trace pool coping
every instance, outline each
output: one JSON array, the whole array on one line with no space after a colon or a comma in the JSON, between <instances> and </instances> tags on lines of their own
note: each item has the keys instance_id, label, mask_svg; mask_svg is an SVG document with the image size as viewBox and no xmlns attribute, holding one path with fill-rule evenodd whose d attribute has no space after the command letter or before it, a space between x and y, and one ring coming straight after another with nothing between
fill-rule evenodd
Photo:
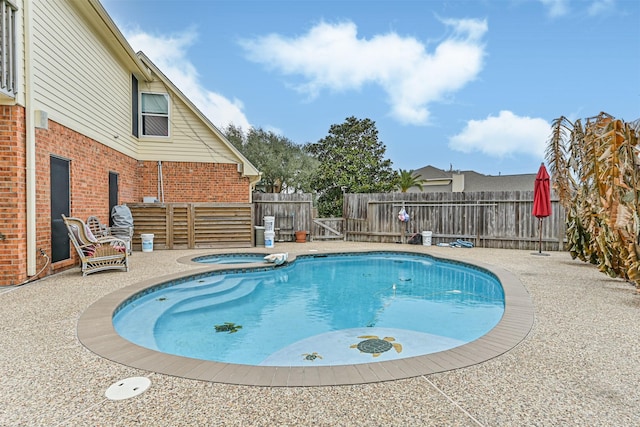
<instances>
[{"instance_id":1,"label":"pool coping","mask_svg":"<svg viewBox=\"0 0 640 427\"><path fill-rule=\"evenodd\" d=\"M488 333L469 343L444 351L424 355L370 363L349 365L280 367L243 365L202 360L167 354L139 346L126 340L116 333L112 323L113 314L116 308L135 293L162 283L187 276L220 270L253 269L257 264L247 263L240 266L231 264L207 266L146 280L124 287L101 298L86 309L80 316L77 326L77 338L86 348L103 358L138 369L194 380L240 385L274 387L299 387L349 385L372 383L410 378L472 366L497 357L509 351L523 341L532 329L534 321L534 309L532 301L522 282L512 273L502 268L482 263L465 261L457 257L450 258L440 257L429 254L432 258L464 263L488 270L500 280L505 294L505 311L499 323ZM327 251L322 254L379 252L375 250L350 250L346 251ZM188 265L196 255L181 258L177 261ZM386 252L412 253L408 250L382 250ZM289 262L295 262L296 254L290 254Z\"/></svg>"}]
</instances>

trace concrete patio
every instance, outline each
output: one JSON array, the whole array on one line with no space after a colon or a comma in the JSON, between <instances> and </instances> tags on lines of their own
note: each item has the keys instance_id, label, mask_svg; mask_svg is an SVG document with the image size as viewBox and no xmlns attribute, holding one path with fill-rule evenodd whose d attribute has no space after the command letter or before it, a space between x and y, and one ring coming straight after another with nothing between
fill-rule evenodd
<instances>
[{"instance_id":1,"label":"concrete patio","mask_svg":"<svg viewBox=\"0 0 640 427\"><path fill-rule=\"evenodd\" d=\"M619 426L640 425L640 394L636 393L640 378L640 296L631 284L605 276L592 266L570 258L569 253L559 252L537 257L529 251L428 247L407 245L317 242L301 244L277 242L275 250L252 249L135 252L131 259L131 271L97 273L83 278L78 268L16 288L0 288L2 315L0 362L0 426L124 426L307 425L520 426ZM515 275L529 292L535 311L535 322L529 335L515 348L488 361L461 369L397 380L357 385L309 387L263 387L234 385L186 379L137 369L103 359L83 346L77 339L77 322L83 312L101 298L124 287L153 277L194 270L195 266L177 261L186 256L220 252L277 252L304 253L311 250L361 250L365 249L418 251L444 257L497 266ZM122 379L140 376L151 379L150 389L134 398L116 401L105 398L106 388Z\"/></svg>"}]
</instances>

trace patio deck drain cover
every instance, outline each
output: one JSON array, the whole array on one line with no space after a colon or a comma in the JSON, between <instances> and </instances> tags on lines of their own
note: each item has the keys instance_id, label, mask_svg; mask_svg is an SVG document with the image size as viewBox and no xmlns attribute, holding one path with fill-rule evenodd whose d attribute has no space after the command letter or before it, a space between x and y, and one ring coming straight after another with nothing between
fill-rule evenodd
<instances>
[{"instance_id":1,"label":"patio deck drain cover","mask_svg":"<svg viewBox=\"0 0 640 427\"><path fill-rule=\"evenodd\" d=\"M151 383L149 379L145 377L131 377L117 382L113 384L106 390L105 395L109 400L122 400L134 397L142 393L148 389Z\"/></svg>"}]
</instances>

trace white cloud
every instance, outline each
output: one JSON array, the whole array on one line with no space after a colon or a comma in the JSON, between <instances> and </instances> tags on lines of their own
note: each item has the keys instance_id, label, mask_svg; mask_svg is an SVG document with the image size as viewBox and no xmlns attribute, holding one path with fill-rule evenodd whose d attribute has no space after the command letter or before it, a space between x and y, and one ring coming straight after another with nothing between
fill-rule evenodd
<instances>
[{"instance_id":1,"label":"white cloud","mask_svg":"<svg viewBox=\"0 0 640 427\"><path fill-rule=\"evenodd\" d=\"M597 16L610 13L616 8L616 0L593 0L589 3L583 0L583 1L577 3L581 8L587 4L586 12L590 16ZM548 13L551 18L557 18L571 14L570 0L538 0L548 9Z\"/></svg>"},{"instance_id":2,"label":"white cloud","mask_svg":"<svg viewBox=\"0 0 640 427\"><path fill-rule=\"evenodd\" d=\"M449 139L449 148L466 153L479 152L494 157L509 157L516 154L524 154L539 158L544 158L544 151L551 132L551 126L545 119L517 116L509 111L501 111L498 117L490 116L482 120L470 120L462 131Z\"/></svg>"},{"instance_id":3,"label":"white cloud","mask_svg":"<svg viewBox=\"0 0 640 427\"><path fill-rule=\"evenodd\" d=\"M548 12L550 17L555 18L568 14L570 9L569 6L569 0L540 0L541 3L548 8Z\"/></svg>"},{"instance_id":4,"label":"white cloud","mask_svg":"<svg viewBox=\"0 0 640 427\"><path fill-rule=\"evenodd\" d=\"M252 126L243 112L243 103L237 99L231 100L204 87L200 81L198 72L187 56L188 47L193 44L197 37L196 31L188 30L178 34L165 36L155 36L137 29L122 31L134 50L144 52L154 63L200 110L218 128L223 129L231 123L246 130Z\"/></svg>"},{"instance_id":5,"label":"white cloud","mask_svg":"<svg viewBox=\"0 0 640 427\"><path fill-rule=\"evenodd\" d=\"M482 38L487 31L486 20L444 20L443 23L452 29L451 35L435 47L434 52L428 52L424 44L412 37L402 37L395 33L377 35L369 39L358 38L356 24L349 22L336 24L320 23L301 36L289 38L274 34L240 42L250 60L263 64L283 74L302 76L304 83L295 86L297 90L312 97L318 96L322 90L339 91L357 90L367 84L377 84L387 93L392 115L401 122L412 124L426 124L429 118L428 104L442 100L446 96L457 91L476 78L482 69L485 53Z\"/></svg>"},{"instance_id":6,"label":"white cloud","mask_svg":"<svg viewBox=\"0 0 640 427\"><path fill-rule=\"evenodd\" d=\"M612 12L615 8L615 0L594 0L588 8L587 11L590 16L598 16L604 14L608 14Z\"/></svg>"}]
</instances>

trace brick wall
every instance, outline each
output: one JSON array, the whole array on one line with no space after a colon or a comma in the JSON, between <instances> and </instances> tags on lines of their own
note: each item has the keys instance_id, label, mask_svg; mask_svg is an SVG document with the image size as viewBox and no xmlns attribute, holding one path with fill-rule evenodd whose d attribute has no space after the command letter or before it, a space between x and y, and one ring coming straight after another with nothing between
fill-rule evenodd
<instances>
[{"instance_id":1,"label":"brick wall","mask_svg":"<svg viewBox=\"0 0 640 427\"><path fill-rule=\"evenodd\" d=\"M37 248L41 248L50 256L51 252L50 163L52 155L69 161L70 175L70 215L85 220L92 215L98 216L103 223L109 223L109 172L118 173L119 195L119 203L135 201L135 194L137 187L136 161L131 158L55 122L49 121L49 129L36 129L36 209L38 213L36 221L37 236L36 241ZM71 259L52 264L49 272L63 269L77 264L77 255L71 246Z\"/></svg>"},{"instance_id":2,"label":"brick wall","mask_svg":"<svg viewBox=\"0 0 640 427\"><path fill-rule=\"evenodd\" d=\"M162 178L164 198L164 202L207 202L230 203L250 203L249 179L238 173L236 164L213 164L189 162L162 162ZM141 177L139 202L145 196L158 198L159 162L150 162L140 162L138 170Z\"/></svg>"},{"instance_id":3,"label":"brick wall","mask_svg":"<svg viewBox=\"0 0 640 427\"><path fill-rule=\"evenodd\" d=\"M138 161L54 122L49 120L49 129L36 129L36 248L42 248L50 257L51 251L50 167L51 156L70 160L71 215L84 219L91 215L97 215L104 224L109 222L109 172L118 173L119 203L141 202L144 196L158 197L158 162L144 162ZM24 109L20 107L0 107L0 231L5 237L0 240L0 285L16 284L26 280L26 195ZM249 181L237 172L237 166L232 164L183 163L162 162L165 202L250 202ZM71 247L73 259L51 265L43 275L76 265L77 259ZM44 263L44 258L37 254L38 270Z\"/></svg>"},{"instance_id":4,"label":"brick wall","mask_svg":"<svg viewBox=\"0 0 640 427\"><path fill-rule=\"evenodd\" d=\"M118 173L119 202L124 203L136 201L138 185L137 164L135 160L72 130L49 120L49 130L36 129L37 168L37 189L38 211L47 213L43 223L38 223L38 228L47 227L50 220L50 157L56 156L70 161L71 207L71 215L85 220L90 215L98 216L102 222L108 223L109 215L109 172Z\"/></svg>"},{"instance_id":5,"label":"brick wall","mask_svg":"<svg viewBox=\"0 0 640 427\"><path fill-rule=\"evenodd\" d=\"M24 109L16 106L0 106L0 234L0 284L17 284L26 277L26 259L24 255L26 251L26 189L25 132Z\"/></svg>"}]
</instances>

